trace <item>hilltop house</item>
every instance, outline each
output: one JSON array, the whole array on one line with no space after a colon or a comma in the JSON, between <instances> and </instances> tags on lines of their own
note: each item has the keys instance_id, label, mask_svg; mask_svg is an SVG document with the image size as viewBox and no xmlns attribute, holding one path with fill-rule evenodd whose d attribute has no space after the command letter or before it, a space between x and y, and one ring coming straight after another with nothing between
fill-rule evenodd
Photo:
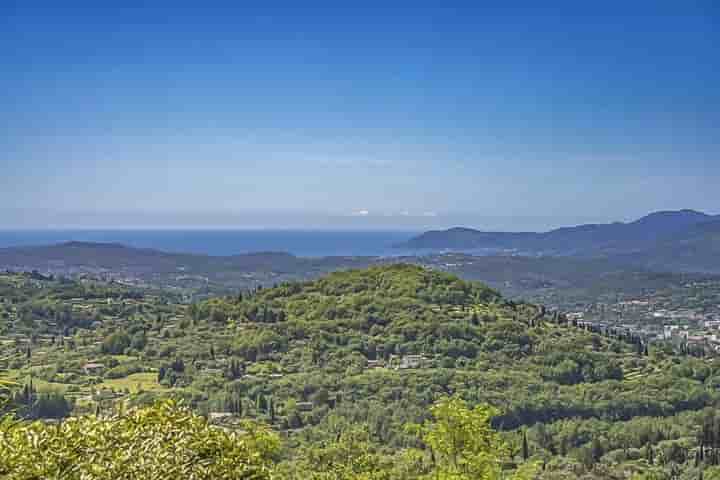
<instances>
[{"instance_id":1,"label":"hilltop house","mask_svg":"<svg viewBox=\"0 0 720 480\"><path fill-rule=\"evenodd\" d=\"M380 359L376 360L367 360L367 369L383 368L385 365L384 361Z\"/></svg>"},{"instance_id":2,"label":"hilltop house","mask_svg":"<svg viewBox=\"0 0 720 480\"><path fill-rule=\"evenodd\" d=\"M411 354L402 356L391 355L390 360L390 365L399 370L408 369L420 368L424 365L426 358L422 355Z\"/></svg>"},{"instance_id":3,"label":"hilltop house","mask_svg":"<svg viewBox=\"0 0 720 480\"><path fill-rule=\"evenodd\" d=\"M105 369L105 365L101 363L87 363L82 367L85 374L92 375L96 375L101 374L104 369Z\"/></svg>"}]
</instances>

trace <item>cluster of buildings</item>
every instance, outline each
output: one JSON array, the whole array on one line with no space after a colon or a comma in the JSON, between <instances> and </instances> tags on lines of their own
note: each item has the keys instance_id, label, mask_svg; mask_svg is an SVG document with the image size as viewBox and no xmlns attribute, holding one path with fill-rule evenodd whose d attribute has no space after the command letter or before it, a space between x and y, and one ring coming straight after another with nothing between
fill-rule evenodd
<instances>
[{"instance_id":1,"label":"cluster of buildings","mask_svg":"<svg viewBox=\"0 0 720 480\"><path fill-rule=\"evenodd\" d=\"M429 359L423 355L412 354L404 355L399 355L391 354L387 361L381 359L373 360L368 360L366 365L368 369L390 368L390 369L401 370L421 368L425 367L427 364Z\"/></svg>"},{"instance_id":2,"label":"cluster of buildings","mask_svg":"<svg viewBox=\"0 0 720 480\"><path fill-rule=\"evenodd\" d=\"M626 330L646 341L662 341L671 342L679 347L701 348L720 352L720 302L714 307L698 303L701 307L694 308L693 300L687 296L676 294L669 296L660 296L620 301L616 303L598 303L586 306L582 311L577 311L567 314L568 320L584 324Z\"/></svg>"}]
</instances>

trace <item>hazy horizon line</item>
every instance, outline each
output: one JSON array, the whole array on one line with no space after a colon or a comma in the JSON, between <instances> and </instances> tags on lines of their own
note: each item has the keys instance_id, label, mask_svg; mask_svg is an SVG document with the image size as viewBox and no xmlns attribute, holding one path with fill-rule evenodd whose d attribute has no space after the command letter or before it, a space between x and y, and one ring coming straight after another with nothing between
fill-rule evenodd
<instances>
[{"instance_id":1,"label":"hazy horizon line","mask_svg":"<svg viewBox=\"0 0 720 480\"><path fill-rule=\"evenodd\" d=\"M285 212L258 212L236 213L220 212L203 214L196 212L133 212L116 212L112 214L101 214L93 212L58 213L44 212L49 221L17 221L0 226L1 232L86 231L256 231L331 232L335 231L362 232L403 232L412 233L430 230L443 230L453 228L469 228L482 231L541 232L559 228L598 224L629 223L653 214L670 212L693 211L713 217L719 214L691 208L653 210L642 215L629 215L622 219L614 219L606 215L563 216L509 215L486 215L467 213L440 213L433 216L375 214L351 215L312 213L301 214ZM107 217L119 216L118 221L110 223L95 223L101 217ZM243 224L231 219L240 215L254 223ZM201 218L214 217L215 223L203 224ZM83 220L61 219L68 216L79 217ZM182 217L193 217L192 221L184 222Z\"/></svg>"}]
</instances>

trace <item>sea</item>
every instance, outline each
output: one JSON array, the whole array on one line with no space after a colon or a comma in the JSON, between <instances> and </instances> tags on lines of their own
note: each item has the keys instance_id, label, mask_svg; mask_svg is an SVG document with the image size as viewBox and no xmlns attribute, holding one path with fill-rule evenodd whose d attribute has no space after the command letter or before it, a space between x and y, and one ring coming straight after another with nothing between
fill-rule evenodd
<instances>
[{"instance_id":1,"label":"sea","mask_svg":"<svg viewBox=\"0 0 720 480\"><path fill-rule=\"evenodd\" d=\"M224 256L258 252L285 252L304 257L345 256L400 256L417 254L417 252L393 247L421 233L417 231L374 231L322 230L140 230L113 229L109 230L0 230L0 247L52 245L72 241L116 243L131 247L156 249L167 252L204 254L214 256Z\"/></svg>"}]
</instances>

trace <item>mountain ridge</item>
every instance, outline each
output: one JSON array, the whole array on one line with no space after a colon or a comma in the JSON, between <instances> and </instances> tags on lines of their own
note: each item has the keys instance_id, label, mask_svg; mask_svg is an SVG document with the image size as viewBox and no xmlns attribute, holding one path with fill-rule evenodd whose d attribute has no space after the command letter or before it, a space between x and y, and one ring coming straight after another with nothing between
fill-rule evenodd
<instances>
[{"instance_id":1,"label":"mountain ridge","mask_svg":"<svg viewBox=\"0 0 720 480\"><path fill-rule=\"evenodd\" d=\"M682 266L681 270L720 271L720 262L715 256L712 242L708 243L708 237L720 230L720 217L689 209L654 212L634 221L599 224L587 224L558 228L544 232L488 232L465 227L455 227L445 230L432 230L413 238L397 247L421 250L483 250L530 255L569 256L588 258L615 258L619 260L646 265L663 266L666 259L671 266L673 245L694 248L693 261L689 264Z\"/></svg>"}]
</instances>

